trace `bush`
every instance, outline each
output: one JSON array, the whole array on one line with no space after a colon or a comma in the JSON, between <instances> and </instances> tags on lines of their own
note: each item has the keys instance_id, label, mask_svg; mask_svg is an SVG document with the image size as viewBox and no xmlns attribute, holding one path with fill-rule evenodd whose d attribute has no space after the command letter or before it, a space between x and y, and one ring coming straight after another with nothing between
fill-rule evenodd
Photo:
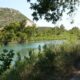
<instances>
[{"instance_id":1,"label":"bush","mask_svg":"<svg viewBox=\"0 0 80 80\"><path fill-rule=\"evenodd\" d=\"M19 57L19 59L16 63L17 65L8 73L7 74L5 78L6 79L1 79L4 80L69 80L71 76L72 76L74 71L79 67L76 66L80 66L77 64L80 64L80 44L74 44L76 45L70 44L65 44L67 45L50 46L52 47L48 46L45 45L44 48L43 52L39 52L39 55L37 56L35 56L35 53L31 51L29 51L29 55L30 56L26 57L25 58L22 62Z\"/></svg>"}]
</instances>

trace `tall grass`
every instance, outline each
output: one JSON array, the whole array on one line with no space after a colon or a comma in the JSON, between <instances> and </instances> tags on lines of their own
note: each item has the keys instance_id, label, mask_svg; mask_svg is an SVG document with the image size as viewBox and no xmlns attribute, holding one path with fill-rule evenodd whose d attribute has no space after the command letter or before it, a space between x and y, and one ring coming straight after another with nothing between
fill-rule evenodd
<instances>
[{"instance_id":1,"label":"tall grass","mask_svg":"<svg viewBox=\"0 0 80 80\"><path fill-rule=\"evenodd\" d=\"M9 70L6 72L1 76L3 78L0 80L69 80L71 76L72 76L74 71L79 69L80 66L77 64L80 64L80 44L78 44L66 43L66 44L54 46L50 46L49 44L49 46L45 45L43 49L43 52L39 52L41 51L39 50L38 56L34 55L35 53L33 52L29 53L29 57L25 57L24 61L19 60L15 63L18 65L14 66L11 70Z\"/></svg>"}]
</instances>

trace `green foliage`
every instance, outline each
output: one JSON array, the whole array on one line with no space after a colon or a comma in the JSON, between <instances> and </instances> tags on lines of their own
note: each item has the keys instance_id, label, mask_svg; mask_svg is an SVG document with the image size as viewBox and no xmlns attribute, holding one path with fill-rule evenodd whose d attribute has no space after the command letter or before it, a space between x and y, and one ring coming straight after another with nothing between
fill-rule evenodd
<instances>
[{"instance_id":1,"label":"green foliage","mask_svg":"<svg viewBox=\"0 0 80 80\"><path fill-rule=\"evenodd\" d=\"M55 66L54 68L54 60L55 54L53 54L53 53L49 48L44 54L43 56L39 58L38 62L36 63L32 72L32 77L30 77L31 79L29 80L34 80L32 79L37 80L45 80L43 79L49 80L54 79L54 78L53 74L54 75ZM53 77L52 77L52 76L53 76Z\"/></svg>"},{"instance_id":2,"label":"green foliage","mask_svg":"<svg viewBox=\"0 0 80 80\"><path fill-rule=\"evenodd\" d=\"M79 69L80 57L79 53L80 51L80 44L72 44L68 43L70 44L65 44L56 46L50 45L52 46L48 45L45 45L43 51L39 53L38 57L36 54L35 56L35 54L31 49L29 52L29 56L25 57L24 60L21 60L20 55L18 55L18 59L14 67L15 68L13 68L7 73L6 74L4 78L0 80L15 80L13 79L18 80L46 80L44 79L49 80L70 80L70 78L76 69Z\"/></svg>"},{"instance_id":3,"label":"green foliage","mask_svg":"<svg viewBox=\"0 0 80 80\"><path fill-rule=\"evenodd\" d=\"M73 28L69 30L66 30L62 24L60 27L54 26L56 27L51 28L51 27L46 28L48 27L42 27L36 28L35 33L36 31L34 40L70 40L68 41L75 40L79 40L80 36L79 33L80 35L80 28L79 30L76 26L77 29L75 31L75 26L73 31ZM73 32L73 33L72 34L72 32Z\"/></svg>"},{"instance_id":4,"label":"green foliage","mask_svg":"<svg viewBox=\"0 0 80 80\"><path fill-rule=\"evenodd\" d=\"M6 45L10 42L14 42L23 43L27 41L30 41L32 37L33 35L34 37L35 26L31 27L27 26L29 27L25 27L25 20L21 21L23 22L17 22L11 23L3 28L0 33L1 34L0 41L5 45Z\"/></svg>"},{"instance_id":5,"label":"green foliage","mask_svg":"<svg viewBox=\"0 0 80 80\"><path fill-rule=\"evenodd\" d=\"M64 11L65 13L65 10L68 10L68 13L66 14L70 14L75 11L73 10L76 10L76 4L78 7L79 0L36 0L35 2L31 0L27 0L29 3L30 1L30 6L31 4L30 8L33 10L32 17L33 15L33 19L38 20L38 19L43 17L44 15L44 19L48 21L52 21L54 23L60 19L62 16Z\"/></svg>"},{"instance_id":6,"label":"green foliage","mask_svg":"<svg viewBox=\"0 0 80 80\"><path fill-rule=\"evenodd\" d=\"M0 75L8 69L10 68L11 63L14 56L14 54L13 50L7 51L9 50L4 49L2 54L0 54Z\"/></svg>"},{"instance_id":7,"label":"green foliage","mask_svg":"<svg viewBox=\"0 0 80 80\"><path fill-rule=\"evenodd\" d=\"M31 27L27 26L29 27L26 27L24 31L27 35L27 38L29 42L33 36L34 38L35 32L35 26Z\"/></svg>"},{"instance_id":8,"label":"green foliage","mask_svg":"<svg viewBox=\"0 0 80 80\"><path fill-rule=\"evenodd\" d=\"M3 28L0 32L0 42L4 44L5 45L6 45L10 42L14 42L23 43L29 41L27 42L32 41L47 40L68 40L72 42L78 40L80 40L80 29L76 27L71 28L73 29L68 30L67 31L63 25L62 24L59 28L58 26L52 27L37 27L33 26L31 27L29 26L25 27L25 20L21 21L23 22L19 22L11 23Z\"/></svg>"},{"instance_id":9,"label":"green foliage","mask_svg":"<svg viewBox=\"0 0 80 80\"><path fill-rule=\"evenodd\" d=\"M42 57L39 57L39 58L35 65L34 66L34 67L31 73L28 78L28 80L45 80L43 79L50 80L69 80L70 77L73 73L75 69L74 63L75 65L76 63L75 61L80 58L79 53L80 49L80 45L76 44L77 45L71 45L65 44L67 45L62 45L57 47L57 46L53 48L51 47L47 48L49 47L43 48L45 49L43 55L42 53Z\"/></svg>"},{"instance_id":10,"label":"green foliage","mask_svg":"<svg viewBox=\"0 0 80 80\"><path fill-rule=\"evenodd\" d=\"M2 75L0 80L26 80L26 79L31 72L31 70L32 70L37 58L37 56L35 55L33 50L30 50L27 57L25 55L24 60L22 60L20 55L18 52L17 57L17 59L14 66L12 67L14 68L12 68L4 74Z\"/></svg>"}]
</instances>

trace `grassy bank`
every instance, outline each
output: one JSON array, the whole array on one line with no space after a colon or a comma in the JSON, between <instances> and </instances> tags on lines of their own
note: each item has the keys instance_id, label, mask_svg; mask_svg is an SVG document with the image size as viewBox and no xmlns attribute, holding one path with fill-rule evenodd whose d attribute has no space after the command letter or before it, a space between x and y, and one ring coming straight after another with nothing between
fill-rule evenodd
<instances>
[{"instance_id":1,"label":"grassy bank","mask_svg":"<svg viewBox=\"0 0 80 80\"><path fill-rule=\"evenodd\" d=\"M0 31L0 42L1 44L5 44L5 45L9 43L10 42L15 43L13 42L22 43L30 41L34 41L47 40L70 40L68 41L75 40L80 40L80 30L76 27L74 27L70 30L66 30L62 25L59 27L56 26L52 28L53 27L38 27L34 26L30 27L31 26L26 27L22 24L24 24L24 22L18 23L20 22L14 22L16 23L12 23L6 26L1 30Z\"/></svg>"},{"instance_id":2,"label":"grassy bank","mask_svg":"<svg viewBox=\"0 0 80 80\"><path fill-rule=\"evenodd\" d=\"M0 80L69 80L72 76L74 71L78 70L79 68L80 70L79 62L80 64L80 44L78 43L74 44L70 43L65 43L67 44L59 45L55 45L57 46L51 45L46 45L43 47L43 51L41 53L41 49L39 47L38 56L37 54L36 56L34 51L30 51L28 55L29 55L28 57L24 57L24 60L21 60L20 56L18 54L18 58L17 61L16 61L14 66L3 73L0 77L1 78Z\"/></svg>"}]
</instances>

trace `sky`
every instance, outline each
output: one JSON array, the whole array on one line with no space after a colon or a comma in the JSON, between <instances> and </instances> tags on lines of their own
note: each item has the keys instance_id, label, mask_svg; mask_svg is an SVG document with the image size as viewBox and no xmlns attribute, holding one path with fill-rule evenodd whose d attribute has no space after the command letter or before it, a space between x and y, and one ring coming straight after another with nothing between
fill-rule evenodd
<instances>
[{"instance_id":1,"label":"sky","mask_svg":"<svg viewBox=\"0 0 80 80\"><path fill-rule=\"evenodd\" d=\"M76 10L76 16L74 13L73 17L72 15L74 23L73 24L69 23L71 22L71 18L66 14L64 14L62 20L58 21L55 25L53 24L51 23L53 22L47 22L44 20L43 19L38 21L39 22L34 21L37 25L38 26L48 26L48 27L52 26L50 27L59 26L62 24L64 25L66 29L70 29L75 26L79 27L80 29L80 9L79 7L77 12ZM4 7L11 8L18 10L26 16L33 21L33 17L31 16L32 10L31 11L29 7L31 6L27 3L27 0L0 0L0 7ZM36 0L32 0L34 1Z\"/></svg>"}]
</instances>

